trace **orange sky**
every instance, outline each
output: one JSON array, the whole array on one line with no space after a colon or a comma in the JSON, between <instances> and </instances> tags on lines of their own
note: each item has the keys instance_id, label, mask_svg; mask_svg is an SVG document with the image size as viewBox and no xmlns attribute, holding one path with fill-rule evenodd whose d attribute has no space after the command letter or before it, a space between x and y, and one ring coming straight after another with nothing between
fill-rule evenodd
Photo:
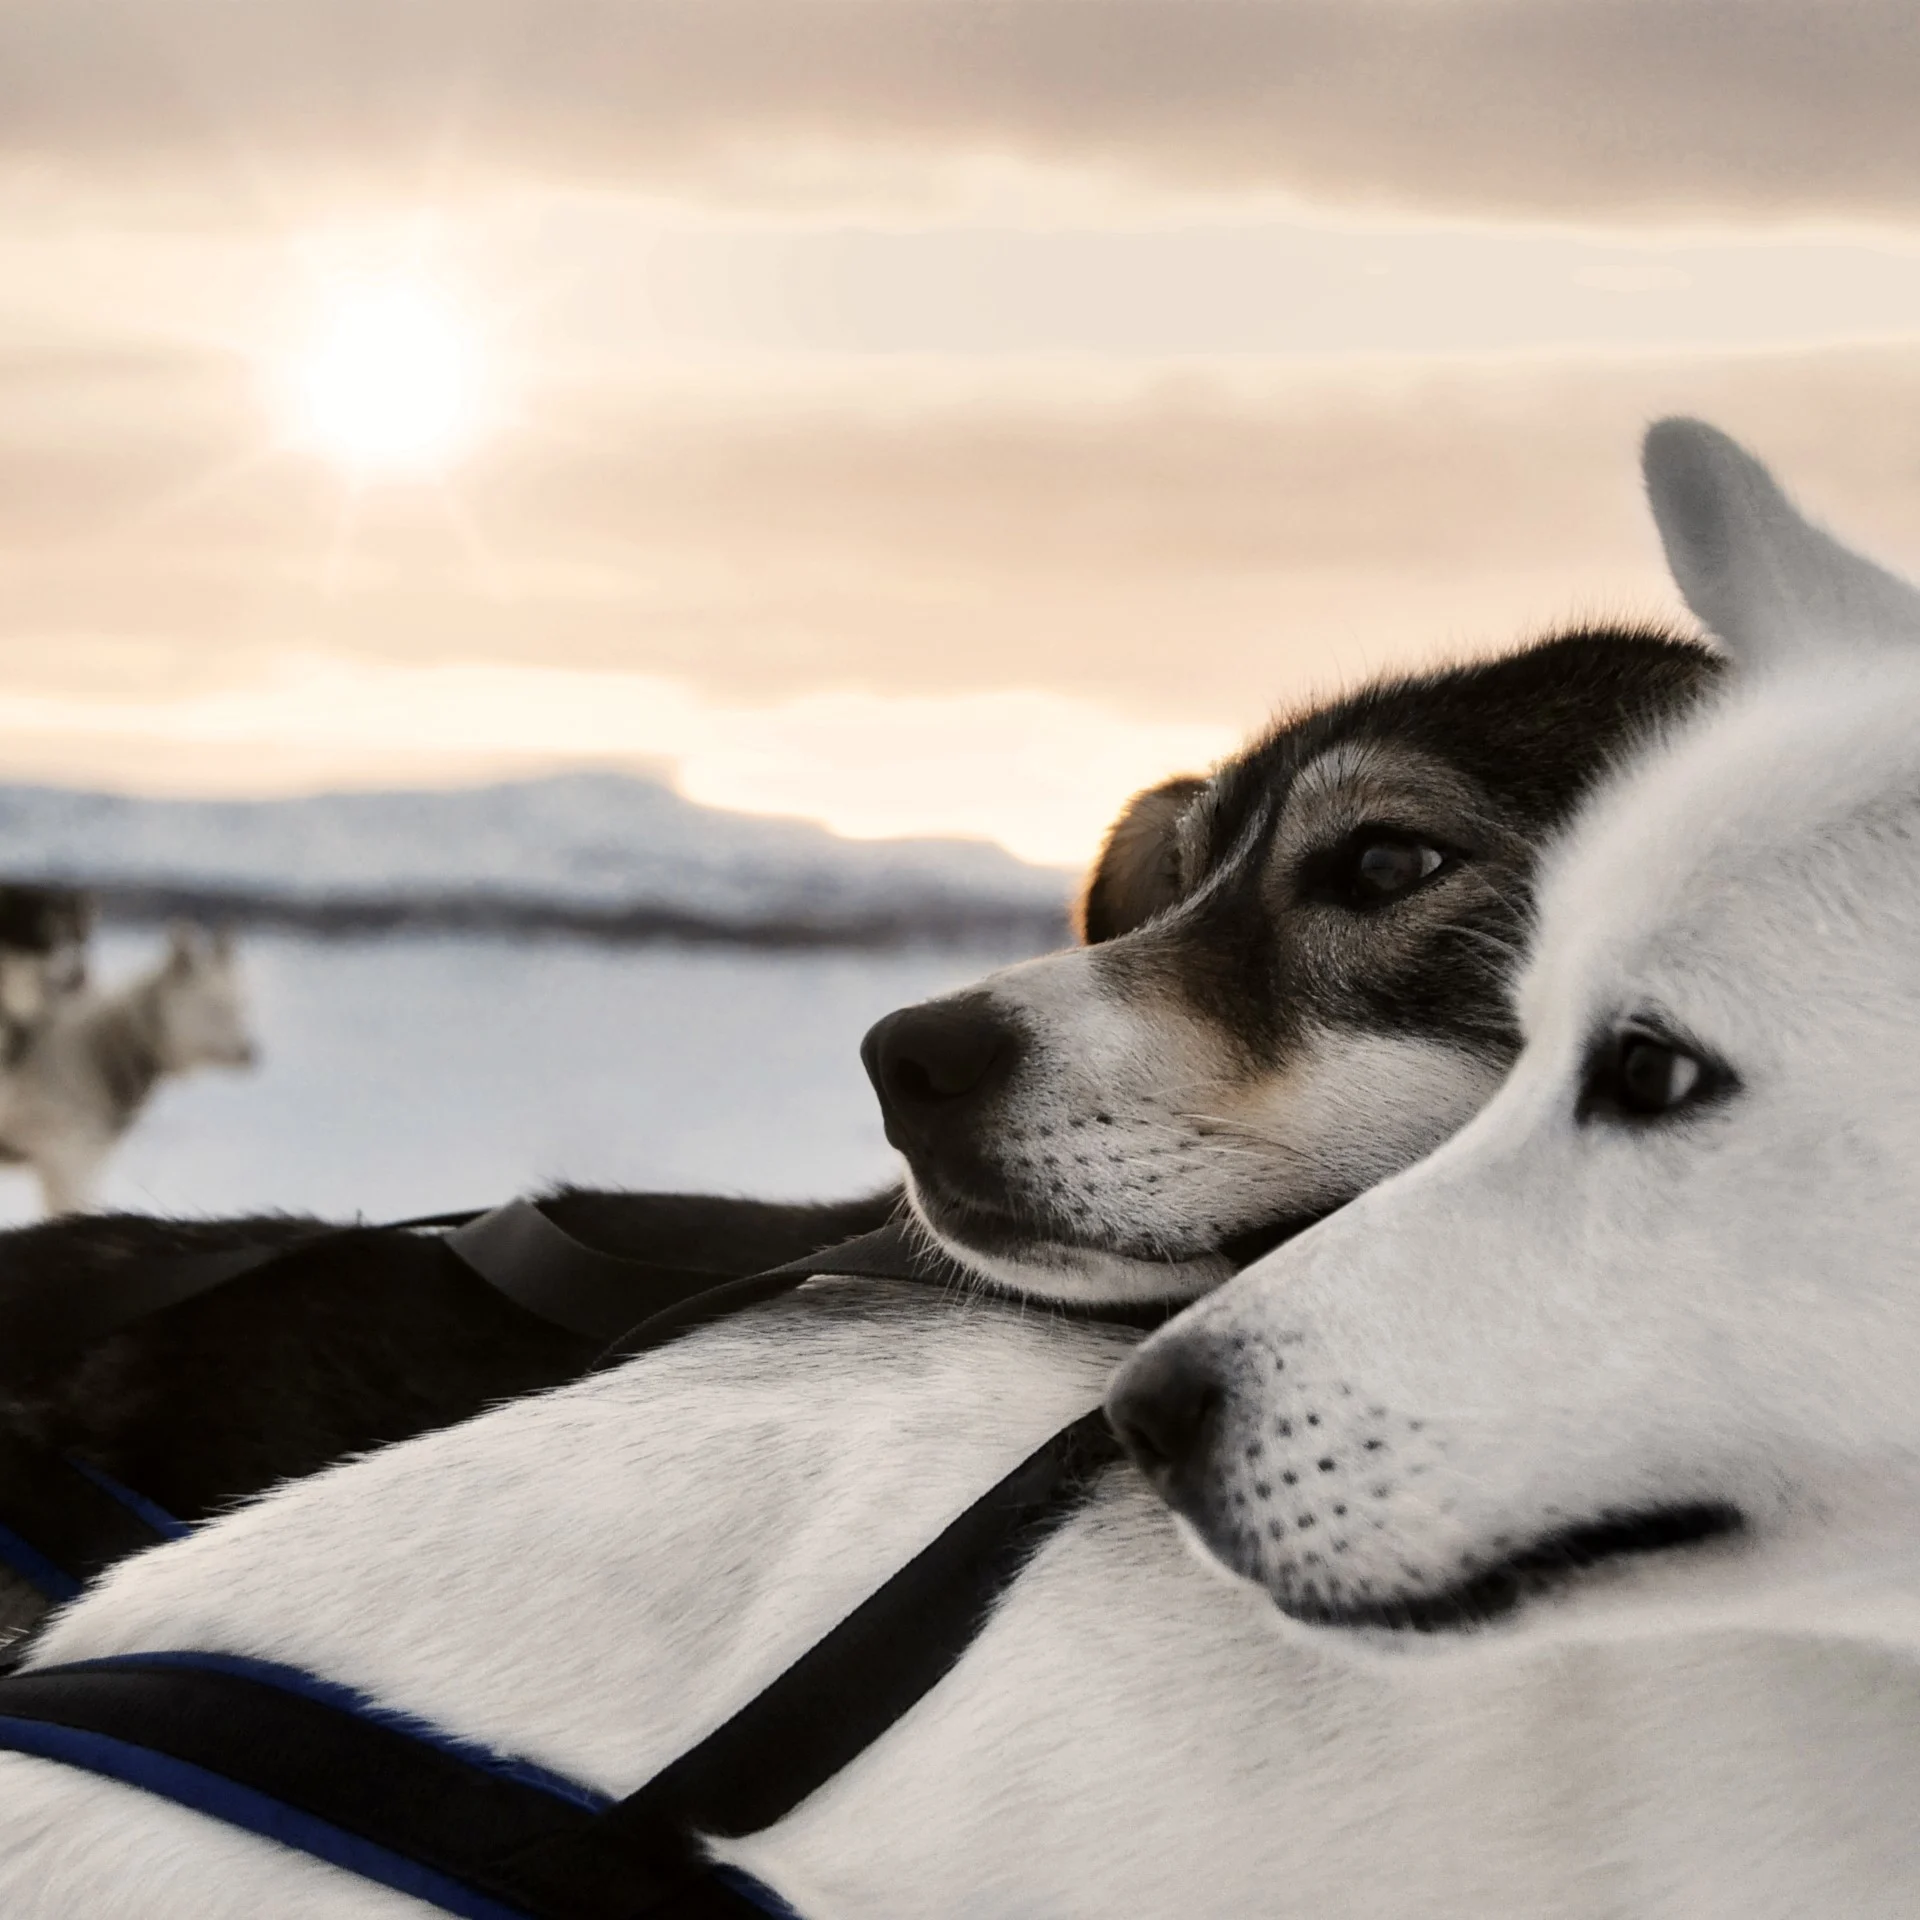
<instances>
[{"instance_id":1,"label":"orange sky","mask_svg":"<svg viewBox=\"0 0 1920 1920\"><path fill-rule=\"evenodd\" d=\"M33 0L0 14L0 775L212 792L438 780L587 759L669 767L702 800L806 814L853 832L983 832L1037 858L1077 861L1130 787L1223 750L1276 705L1381 666L1491 645L1569 616L1672 612L1632 481L1635 437L1655 411L1700 410L1752 440L1816 507L1896 562L1920 567L1920 31L1907 0L1815 10L1784 0L1527 0L679 0L171 0ZM377 314L426 314L428 358L354 390L368 299ZM400 471L356 471L353 433L416 409L448 434Z\"/></svg>"}]
</instances>

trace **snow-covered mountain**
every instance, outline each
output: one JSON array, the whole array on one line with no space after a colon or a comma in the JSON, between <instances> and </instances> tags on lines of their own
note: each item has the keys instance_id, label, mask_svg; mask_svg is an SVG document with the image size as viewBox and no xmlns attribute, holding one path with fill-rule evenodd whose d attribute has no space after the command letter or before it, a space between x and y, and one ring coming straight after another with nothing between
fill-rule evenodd
<instances>
[{"instance_id":1,"label":"snow-covered mountain","mask_svg":"<svg viewBox=\"0 0 1920 1920\"><path fill-rule=\"evenodd\" d=\"M812 941L902 939L1002 932L1047 939L1062 923L1074 876L1025 864L991 843L955 840L850 841L809 823L729 813L691 803L658 781L592 772L459 789L337 793L259 801L157 799L25 785L0 786L0 877L75 883L97 890L110 914L207 911L320 925L517 924L622 934Z\"/></svg>"}]
</instances>

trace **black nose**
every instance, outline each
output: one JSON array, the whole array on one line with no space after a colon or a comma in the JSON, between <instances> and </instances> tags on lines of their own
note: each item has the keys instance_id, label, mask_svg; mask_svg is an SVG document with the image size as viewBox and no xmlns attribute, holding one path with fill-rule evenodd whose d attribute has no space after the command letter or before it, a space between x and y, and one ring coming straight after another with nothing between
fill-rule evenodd
<instances>
[{"instance_id":1,"label":"black nose","mask_svg":"<svg viewBox=\"0 0 1920 1920\"><path fill-rule=\"evenodd\" d=\"M1131 1456L1161 1491L1193 1463L1209 1442L1226 1395L1208 1341L1190 1334L1179 1333L1149 1341L1115 1376L1104 1404L1108 1422Z\"/></svg>"},{"instance_id":2,"label":"black nose","mask_svg":"<svg viewBox=\"0 0 1920 1920\"><path fill-rule=\"evenodd\" d=\"M976 993L906 1008L885 1017L871 1028L862 1042L862 1061L880 1099L889 1140L905 1152L923 1143L930 1127L965 1114L1005 1080L1021 1053L1022 1033L988 994Z\"/></svg>"}]
</instances>

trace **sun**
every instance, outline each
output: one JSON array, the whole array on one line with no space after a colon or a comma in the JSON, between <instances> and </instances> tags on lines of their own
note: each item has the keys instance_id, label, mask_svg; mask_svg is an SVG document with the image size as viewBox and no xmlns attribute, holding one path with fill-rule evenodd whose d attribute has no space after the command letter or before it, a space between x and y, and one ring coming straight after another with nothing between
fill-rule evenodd
<instances>
[{"instance_id":1,"label":"sun","mask_svg":"<svg viewBox=\"0 0 1920 1920\"><path fill-rule=\"evenodd\" d=\"M474 331L444 294L426 282L395 279L334 292L309 344L291 370L291 407L297 439L362 478L440 473L478 437L482 424L480 353Z\"/></svg>"}]
</instances>

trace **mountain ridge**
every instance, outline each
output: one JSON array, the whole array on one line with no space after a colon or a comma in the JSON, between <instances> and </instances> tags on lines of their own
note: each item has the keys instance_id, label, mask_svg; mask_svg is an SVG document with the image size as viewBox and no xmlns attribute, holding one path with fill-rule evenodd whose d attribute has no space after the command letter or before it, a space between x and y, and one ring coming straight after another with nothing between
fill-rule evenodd
<instances>
[{"instance_id":1,"label":"mountain ridge","mask_svg":"<svg viewBox=\"0 0 1920 1920\"><path fill-rule=\"evenodd\" d=\"M1031 866L991 842L954 839L848 840L808 821L730 813L690 801L660 781L605 770L456 787L349 790L258 800L156 798L26 783L0 783L0 875L83 886L97 895L108 918L144 920L176 913L343 932L410 926L545 930L633 939L668 938L786 944L891 944L918 939L1056 938L1064 929L1075 878L1063 870Z\"/></svg>"}]
</instances>

